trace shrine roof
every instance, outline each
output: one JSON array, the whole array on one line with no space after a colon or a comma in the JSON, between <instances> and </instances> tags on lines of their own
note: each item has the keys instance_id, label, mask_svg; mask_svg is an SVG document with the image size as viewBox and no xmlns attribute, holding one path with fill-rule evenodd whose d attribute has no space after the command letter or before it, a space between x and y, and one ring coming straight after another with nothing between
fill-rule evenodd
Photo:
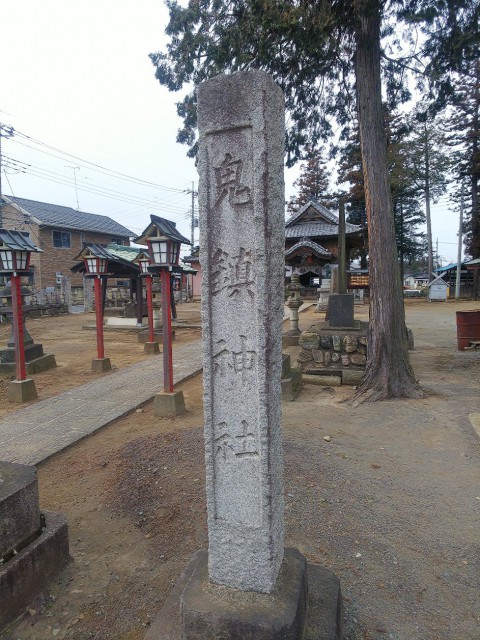
<instances>
[{"instance_id":1,"label":"shrine roof","mask_svg":"<svg viewBox=\"0 0 480 640\"><path fill-rule=\"evenodd\" d=\"M291 247L285 251L285 258L291 255L300 249L305 248L309 249L315 253L320 256L328 257L332 257L331 253L319 244L312 241L307 238L302 238L301 240Z\"/></svg>"},{"instance_id":2,"label":"shrine roof","mask_svg":"<svg viewBox=\"0 0 480 640\"><path fill-rule=\"evenodd\" d=\"M310 222L300 223L285 228L285 238L310 237L327 237L338 236L338 222L334 224L327 222L317 222ZM348 223L345 224L346 235L351 234L359 233L361 230L359 226Z\"/></svg>"}]
</instances>

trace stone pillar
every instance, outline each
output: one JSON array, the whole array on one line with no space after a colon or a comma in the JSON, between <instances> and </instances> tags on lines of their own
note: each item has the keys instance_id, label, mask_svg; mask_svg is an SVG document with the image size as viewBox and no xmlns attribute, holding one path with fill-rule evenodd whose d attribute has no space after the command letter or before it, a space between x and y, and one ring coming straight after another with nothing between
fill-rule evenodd
<instances>
[{"instance_id":1,"label":"stone pillar","mask_svg":"<svg viewBox=\"0 0 480 640\"><path fill-rule=\"evenodd\" d=\"M299 275L294 273L291 275L291 281L288 288L292 293L287 301L287 305L290 310L290 329L287 335L293 335L300 334L299 325L299 309L301 306L303 301L300 297L300 290L301 288Z\"/></svg>"},{"instance_id":2,"label":"stone pillar","mask_svg":"<svg viewBox=\"0 0 480 640\"><path fill-rule=\"evenodd\" d=\"M274 587L284 553L283 478L281 427L281 342L283 307L284 251L284 193L283 170L284 134L284 103L282 91L265 72L255 71L215 77L201 85L198 90L200 243L202 272L202 320L203 324L205 432L209 545L209 578L211 582L240 589L269 593Z\"/></svg>"}]
</instances>

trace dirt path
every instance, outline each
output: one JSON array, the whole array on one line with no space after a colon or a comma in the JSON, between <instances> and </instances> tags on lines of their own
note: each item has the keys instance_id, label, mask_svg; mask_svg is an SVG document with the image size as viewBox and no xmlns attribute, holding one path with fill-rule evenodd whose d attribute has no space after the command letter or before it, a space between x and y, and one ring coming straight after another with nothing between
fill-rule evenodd
<instances>
[{"instance_id":1,"label":"dirt path","mask_svg":"<svg viewBox=\"0 0 480 640\"><path fill-rule=\"evenodd\" d=\"M408 304L408 324L415 333L414 369L429 396L424 400L384 402L352 409L344 402L348 389L306 386L297 402L284 404L287 545L299 547L310 559L329 567L341 578L345 602L345 635L348 640L477 640L480 636L479 601L480 445L467 416L480 410L480 353L456 352L455 310L473 305L421 303ZM30 612L1 638L12 640L45 640L53 637L71 640L140 640L193 551L206 544L202 430L201 377L183 384L188 412L182 419L155 420L151 405L121 420L43 464L39 470L42 507L67 513L73 561L53 585L50 596L32 605ZM310 310L300 320L305 327L317 318Z\"/></svg>"}]
</instances>

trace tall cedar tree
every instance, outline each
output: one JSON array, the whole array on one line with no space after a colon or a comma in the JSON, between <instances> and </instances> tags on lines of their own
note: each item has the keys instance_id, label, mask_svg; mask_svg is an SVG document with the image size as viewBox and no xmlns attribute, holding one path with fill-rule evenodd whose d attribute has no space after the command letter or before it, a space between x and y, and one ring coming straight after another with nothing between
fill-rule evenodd
<instances>
[{"instance_id":1,"label":"tall cedar tree","mask_svg":"<svg viewBox=\"0 0 480 640\"><path fill-rule=\"evenodd\" d=\"M378 399L390 397L421 397L423 393L415 379L408 357L402 293L396 254L392 206L388 181L385 134L382 119L380 48L382 21L388 36L395 21L404 20L410 24L407 36L415 23L425 32L423 53L429 57L426 72L438 85L441 99L449 95L451 69L462 64L471 52L471 37L478 37L478 0L466 4L463 0L440 0L433 8L430 0L320 0L316 2L273 0L189 0L187 7L182 7L174 0L167 0L171 18L165 33L172 37L166 52L150 55L159 81L173 91L181 89L185 83L193 82L194 89L177 107L185 125L176 139L190 145L190 154L195 156L196 98L195 87L201 82L219 73L259 67L272 74L284 91L289 118L286 140L287 165L294 163L307 143L315 149L320 138L331 133L331 118L334 114L340 122L345 122L352 113L352 90L354 83L360 135L370 241L370 275L371 289L369 350L365 375L357 393L358 399ZM391 73L387 79L388 88L402 94L399 74ZM397 62L388 59L388 69L398 69ZM412 57L409 61L413 65L419 57Z\"/></svg>"},{"instance_id":2,"label":"tall cedar tree","mask_svg":"<svg viewBox=\"0 0 480 640\"><path fill-rule=\"evenodd\" d=\"M298 190L296 196L292 196L287 204L287 210L290 215L294 214L311 199L317 200L325 206L333 206L333 201L332 196L329 192L330 188L330 173L327 168L321 152L308 149L306 161L301 165L299 178L295 180L294 185Z\"/></svg>"},{"instance_id":3,"label":"tall cedar tree","mask_svg":"<svg viewBox=\"0 0 480 640\"><path fill-rule=\"evenodd\" d=\"M421 205L421 192L414 179L414 158L409 138L409 129L406 117L398 112L394 112L384 105L386 131L387 135L387 153L394 217L396 239L402 283L404 276L404 267L405 263L411 264L423 255L425 251L424 235L418 231L418 226L426 221Z\"/></svg>"},{"instance_id":4,"label":"tall cedar tree","mask_svg":"<svg viewBox=\"0 0 480 640\"><path fill-rule=\"evenodd\" d=\"M465 198L468 202L466 232L466 251L473 258L480 258L480 212L479 199L480 177L480 60L477 60L467 73L462 74L456 79L455 88L454 114L450 126L452 133L450 143L456 145L458 150L456 156L458 161L456 175L458 182L465 185Z\"/></svg>"},{"instance_id":5,"label":"tall cedar tree","mask_svg":"<svg viewBox=\"0 0 480 640\"><path fill-rule=\"evenodd\" d=\"M425 216L427 231L427 271L430 281L434 277L433 272L434 268L432 231L431 220L431 203L437 201L439 197L445 193L448 183L448 177L452 164L447 152L447 138L445 132L445 123L439 118L432 114L428 104L420 103L410 116L410 133L409 142L410 152L413 162L413 178L422 195L425 206Z\"/></svg>"}]
</instances>

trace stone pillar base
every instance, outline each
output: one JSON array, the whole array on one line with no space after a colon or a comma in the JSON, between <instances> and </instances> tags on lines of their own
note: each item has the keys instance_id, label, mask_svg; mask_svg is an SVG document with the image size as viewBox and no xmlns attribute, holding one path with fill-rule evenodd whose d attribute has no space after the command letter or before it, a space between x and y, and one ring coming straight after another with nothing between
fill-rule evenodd
<instances>
[{"instance_id":1,"label":"stone pillar base","mask_svg":"<svg viewBox=\"0 0 480 640\"><path fill-rule=\"evenodd\" d=\"M28 378L22 381L16 380L9 382L7 390L7 399L9 402L22 403L38 398L37 394L35 384L33 379Z\"/></svg>"},{"instance_id":2,"label":"stone pillar base","mask_svg":"<svg viewBox=\"0 0 480 640\"><path fill-rule=\"evenodd\" d=\"M162 392L157 394L154 399L154 415L157 417L165 417L180 416L184 414L186 410L183 393L183 391L175 391L171 393Z\"/></svg>"},{"instance_id":3,"label":"stone pillar base","mask_svg":"<svg viewBox=\"0 0 480 640\"><path fill-rule=\"evenodd\" d=\"M160 352L159 343L155 341L156 342L148 342L148 341L144 343L144 353L147 354L156 354Z\"/></svg>"},{"instance_id":4,"label":"stone pillar base","mask_svg":"<svg viewBox=\"0 0 480 640\"><path fill-rule=\"evenodd\" d=\"M96 358L92 359L92 363L91 368L92 373L100 373L105 372L111 370L111 365L110 358L105 357L103 358Z\"/></svg>"},{"instance_id":5,"label":"stone pillar base","mask_svg":"<svg viewBox=\"0 0 480 640\"><path fill-rule=\"evenodd\" d=\"M212 584L208 580L208 556L206 551L197 552L176 584L173 590L145 636L145 640L195 640L217 638L224 640L340 640L342 636L342 602L339 579L329 571L316 565L307 564L306 559L296 549L287 549L275 588L271 594L243 591Z\"/></svg>"}]
</instances>

